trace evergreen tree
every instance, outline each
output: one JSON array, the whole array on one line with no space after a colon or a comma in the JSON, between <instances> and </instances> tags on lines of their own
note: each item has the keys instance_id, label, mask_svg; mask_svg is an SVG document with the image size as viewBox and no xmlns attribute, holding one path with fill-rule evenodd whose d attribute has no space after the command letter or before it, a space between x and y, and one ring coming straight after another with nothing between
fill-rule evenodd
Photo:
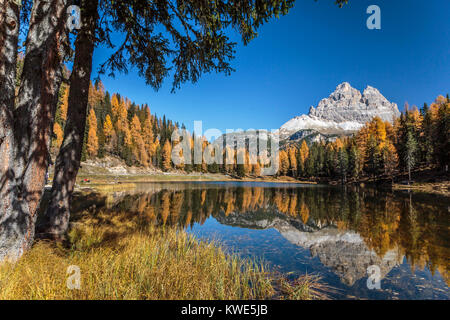
<instances>
[{"instance_id":1,"label":"evergreen tree","mask_svg":"<svg viewBox=\"0 0 450 320\"><path fill-rule=\"evenodd\" d=\"M405 161L407 167L408 173L409 183L411 180L411 171L416 163L417 142L414 137L413 133L410 131L408 131L407 134L405 145L404 161Z\"/></svg>"},{"instance_id":2,"label":"evergreen tree","mask_svg":"<svg viewBox=\"0 0 450 320\"><path fill-rule=\"evenodd\" d=\"M341 147L338 152L339 164L339 169L343 184L344 182L345 184L347 180L348 164L348 156L347 152L345 148Z\"/></svg>"},{"instance_id":3,"label":"evergreen tree","mask_svg":"<svg viewBox=\"0 0 450 320\"><path fill-rule=\"evenodd\" d=\"M349 174L354 178L359 178L361 171L359 157L360 159L360 153L358 148L355 144L350 147L349 158Z\"/></svg>"},{"instance_id":4,"label":"evergreen tree","mask_svg":"<svg viewBox=\"0 0 450 320\"><path fill-rule=\"evenodd\" d=\"M434 144L433 140L435 139L434 124L433 125L432 113L425 102L422 111L422 119L423 117L422 126L422 133L420 136L420 143L421 159L424 164L428 166L432 164L433 160L434 150Z\"/></svg>"},{"instance_id":5,"label":"evergreen tree","mask_svg":"<svg viewBox=\"0 0 450 320\"><path fill-rule=\"evenodd\" d=\"M314 177L319 175L319 165L320 167L319 160L319 148L320 148L317 143L314 143L309 150L308 153L305 163L303 166L304 168L303 175L309 177ZM302 163L302 156L300 156L300 163Z\"/></svg>"},{"instance_id":6,"label":"evergreen tree","mask_svg":"<svg viewBox=\"0 0 450 320\"><path fill-rule=\"evenodd\" d=\"M450 159L450 102L448 102L448 99L441 99L445 102L440 103L439 109L437 114L436 125L437 130L436 149L436 153L439 166L447 171Z\"/></svg>"}]
</instances>

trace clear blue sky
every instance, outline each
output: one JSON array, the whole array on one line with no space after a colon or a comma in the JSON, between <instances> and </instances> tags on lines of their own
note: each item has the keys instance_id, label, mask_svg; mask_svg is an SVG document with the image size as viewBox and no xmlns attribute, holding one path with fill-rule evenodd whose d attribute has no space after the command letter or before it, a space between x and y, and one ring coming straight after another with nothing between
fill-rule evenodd
<instances>
[{"instance_id":1,"label":"clear blue sky","mask_svg":"<svg viewBox=\"0 0 450 320\"><path fill-rule=\"evenodd\" d=\"M418 105L433 101L436 95L450 93L450 0L350 0L350 4L341 9L334 5L332 0L298 0L288 15L272 21L261 28L258 37L247 46L237 45L236 59L231 63L236 70L230 77L219 74L206 74L197 84L185 84L175 94L171 94L171 79L167 79L163 88L156 92L132 71L127 75L119 75L114 79L103 76L102 80L110 93L119 92L139 104L148 103L152 112L186 124L189 130L193 129L193 120L202 120L204 128L233 129L276 129L292 117L308 112L310 105L317 105L320 99L328 96L340 82L346 81L361 91L368 85L378 88L387 99L397 103L402 110L405 102ZM368 30L366 26L366 7L376 3L381 9L381 30ZM94 59L95 66L104 61L107 51L97 47Z\"/></svg>"}]
</instances>

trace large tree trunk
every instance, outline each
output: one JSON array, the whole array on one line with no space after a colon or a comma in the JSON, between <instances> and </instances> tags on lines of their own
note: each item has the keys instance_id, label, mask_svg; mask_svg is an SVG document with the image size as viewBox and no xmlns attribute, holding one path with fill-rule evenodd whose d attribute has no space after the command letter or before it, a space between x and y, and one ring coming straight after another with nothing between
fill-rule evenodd
<instances>
[{"instance_id":1,"label":"large tree trunk","mask_svg":"<svg viewBox=\"0 0 450 320\"><path fill-rule=\"evenodd\" d=\"M17 107L9 106L14 120L13 128L10 123L4 122L9 126L6 131L11 143L7 148L2 146L1 158L8 157L6 167L2 168L2 180L7 181L8 188L2 188L2 194L8 199L0 204L0 261L6 258L16 261L31 245L34 238L36 215L45 184L45 177L48 166L49 150L55 110L58 98L59 87L62 79L62 65L65 51L62 45L66 39L66 7L67 0L35 0L32 9L29 29L26 41L26 52L20 87L17 99ZM1 75L10 78L13 74L15 82L15 72ZM6 1L7 5L12 6L11 1ZM2 54L5 46L1 45Z\"/></svg>"},{"instance_id":2,"label":"large tree trunk","mask_svg":"<svg viewBox=\"0 0 450 320\"><path fill-rule=\"evenodd\" d=\"M81 29L77 37L75 44L76 50L74 63L70 81L70 88L68 102L67 122L65 126L63 142L56 160L54 177L51 194L51 199L41 226L38 226L38 232L46 237L57 238L64 234L68 228L70 216L70 200L73 192L77 174L80 166L81 157L85 128L91 72L92 72L92 61L95 44L95 32L97 27L98 15L98 0L86 0L82 2L81 13Z\"/></svg>"},{"instance_id":3,"label":"large tree trunk","mask_svg":"<svg viewBox=\"0 0 450 320\"><path fill-rule=\"evenodd\" d=\"M17 49L19 30L19 7L14 3L8 0L0 0L0 173L1 177L0 184L0 262L12 249L12 252L19 252L21 245L16 239L18 235L16 231L9 229L12 220L16 219L13 207L14 200L16 196L16 189L14 183L14 172L11 168L14 162L13 157L14 142L13 129L14 125L13 118L16 78Z\"/></svg>"}]
</instances>

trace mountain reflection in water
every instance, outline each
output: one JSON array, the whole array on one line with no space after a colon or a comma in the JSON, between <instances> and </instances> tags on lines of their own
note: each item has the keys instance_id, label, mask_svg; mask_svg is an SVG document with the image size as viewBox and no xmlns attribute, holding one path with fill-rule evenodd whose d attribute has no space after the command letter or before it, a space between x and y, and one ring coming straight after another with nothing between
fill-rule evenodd
<instances>
[{"instance_id":1,"label":"mountain reflection in water","mask_svg":"<svg viewBox=\"0 0 450 320\"><path fill-rule=\"evenodd\" d=\"M196 231L201 235L212 237L216 232L232 250L239 253L244 246L248 256L254 257L262 254L267 262L278 265L282 271L301 274L304 269L324 275L324 281L340 289L340 297L375 298L423 298L446 299L450 297L448 285L450 281L449 270L449 221L448 217L449 199L440 196L379 191L372 189L357 189L270 183L244 183L191 182L187 183L162 183L140 184L133 190L109 192L91 199L75 198L73 211L92 210L102 210L110 212L128 212L144 215L151 224L176 226ZM269 246L280 246L278 255L283 256L276 263L268 258L263 248L258 250L241 240L232 239L229 231L218 232L218 225L236 227L240 230L276 230L288 243L276 239L277 235L270 234L274 241ZM366 286L367 268L371 265L379 265L382 279L392 272L392 277L384 291L368 290ZM308 258L303 254L302 262L292 263L293 257L300 249L310 253ZM267 243L267 235L252 232L249 237L263 237ZM401 279L402 285L394 285L397 279ZM211 227L204 223L212 218Z\"/></svg>"}]
</instances>

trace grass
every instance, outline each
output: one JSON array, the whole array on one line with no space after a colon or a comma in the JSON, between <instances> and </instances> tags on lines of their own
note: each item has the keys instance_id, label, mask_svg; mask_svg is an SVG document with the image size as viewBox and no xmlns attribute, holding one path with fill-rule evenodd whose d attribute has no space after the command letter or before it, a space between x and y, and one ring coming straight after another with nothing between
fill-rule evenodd
<instances>
[{"instance_id":1,"label":"grass","mask_svg":"<svg viewBox=\"0 0 450 320\"><path fill-rule=\"evenodd\" d=\"M294 281L288 281L285 277L281 277L278 282L279 288L279 299L288 300L323 300L330 299L328 294L332 292L336 292L336 289L321 283L321 279L320 276L314 275L305 275L300 277Z\"/></svg>"},{"instance_id":2,"label":"grass","mask_svg":"<svg viewBox=\"0 0 450 320\"><path fill-rule=\"evenodd\" d=\"M233 181L238 182L264 182L287 183L312 184L317 184L316 182L308 181L301 181L288 176L272 177L274 176L257 177L249 176L241 178L233 177L219 173L215 174L208 173L206 174L198 174L194 173L186 174L173 172L165 174L161 173L145 174L125 174L115 175L110 173L108 174L92 174L82 173L77 176L77 184L82 187L94 187L100 185L112 185L122 187L125 185L133 185L134 183L157 182L184 182L201 181L205 182L212 181L219 182L224 181L229 182ZM86 178L91 181L87 183L82 180ZM50 176L51 180L53 178L51 174Z\"/></svg>"},{"instance_id":3,"label":"grass","mask_svg":"<svg viewBox=\"0 0 450 320\"><path fill-rule=\"evenodd\" d=\"M125 213L109 214L101 212L94 216L84 213L77 217L64 243L38 241L17 263L3 263L0 267L0 299L201 299L269 299L273 298L292 299L305 299L324 298L324 295L317 295L315 288L320 286L317 279L308 277L290 284L285 278L275 279L266 269L263 264L224 253L217 243L201 241L181 230L153 226L148 223L146 215L133 215ZM66 272L71 265L79 266L81 273L81 286L79 290L68 290L66 283L70 275ZM282 289L277 295L276 286Z\"/></svg>"}]
</instances>

